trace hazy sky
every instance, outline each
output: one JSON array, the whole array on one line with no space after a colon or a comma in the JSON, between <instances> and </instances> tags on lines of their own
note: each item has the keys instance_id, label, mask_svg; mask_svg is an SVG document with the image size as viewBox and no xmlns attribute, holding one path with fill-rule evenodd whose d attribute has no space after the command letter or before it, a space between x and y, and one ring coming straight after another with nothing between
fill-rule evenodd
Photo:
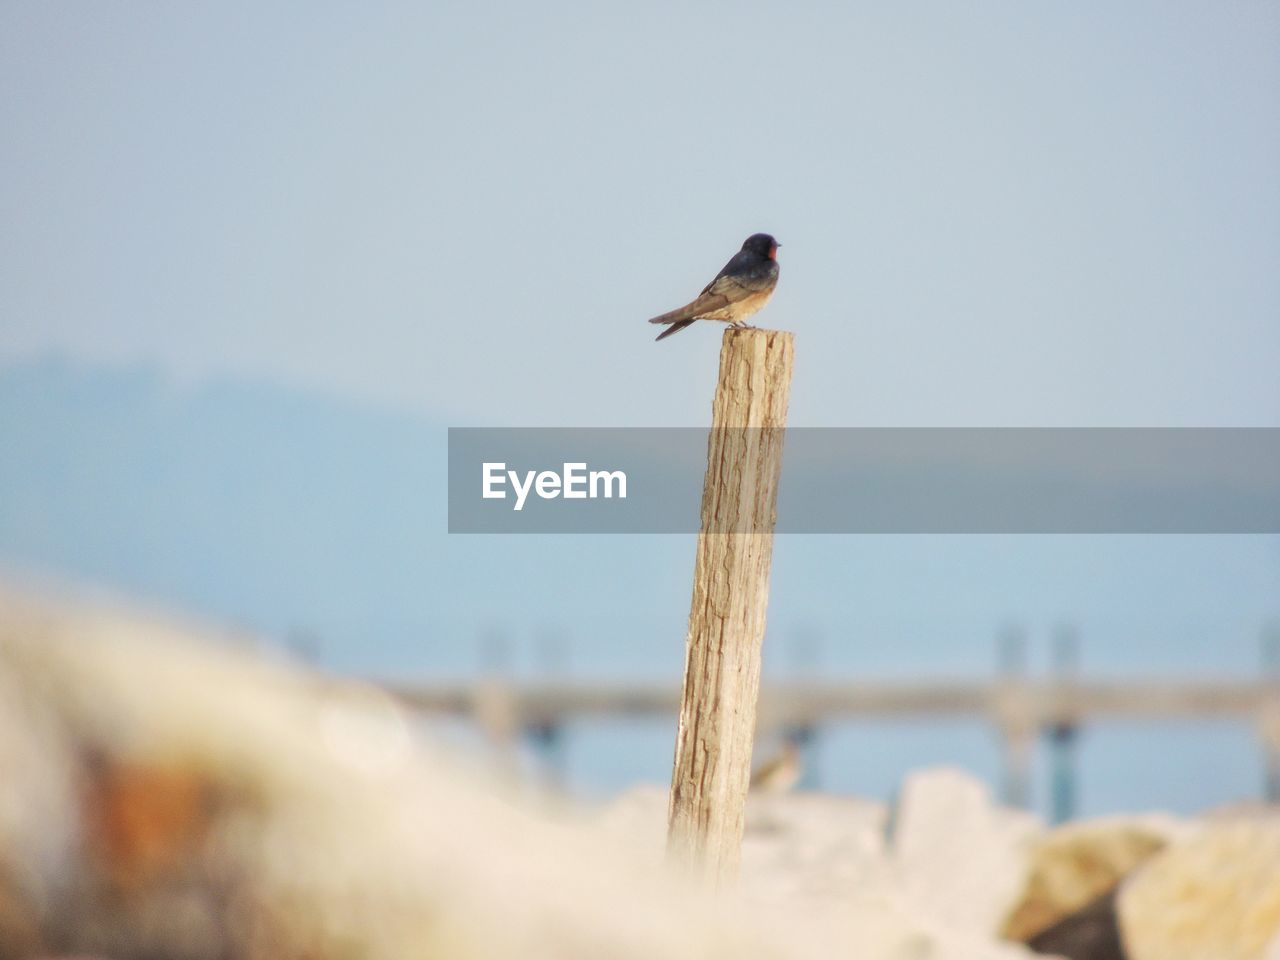
<instances>
[{"instance_id":1,"label":"hazy sky","mask_svg":"<svg viewBox=\"0 0 1280 960\"><path fill-rule=\"evenodd\" d=\"M3 0L0 16L0 366L56 350L88 363L142 362L187 381L231 376L294 386L405 411L432 424L666 426L707 422L721 327L704 323L658 345L646 319L692 298L752 231L771 231L783 242L781 287L759 322L797 332L792 425L1280 425L1280 5L1257 0L927 3L307 3ZM776 552L769 622L776 638L811 629L829 641L822 662L837 672L990 672L994 632L1004 618L1027 623L1042 658L1049 624L1063 618L1080 626L1090 671L1252 672L1261 621L1276 614L1275 538L781 538ZM612 674L640 664L668 675L679 668L693 543L671 538L480 541L440 533L400 569L386 571L372 608L391 619L439 594L458 625L426 638L461 658L482 615L575 623L573 663ZM1187 810L1256 791L1257 748L1244 725L1230 736L1085 748L1085 809L1116 809L1165 797ZM216 590L241 585L263 611L324 633L326 662L369 667L371 642L429 662L422 632L324 616L325 601L353 603L349 582L310 607L243 571L233 535L200 554L177 524L165 541ZM875 767L856 750L884 752L878 781L831 781L834 787L886 792L903 767L939 758L932 725L913 748L854 735L830 747L830 765L851 778ZM339 513L343 524L408 537L404 520L361 501ZM994 740L976 727L950 755L995 768ZM337 467L403 481L396 456L367 466L347 446ZM62 450L72 472L96 461L34 425L36 450ZM115 540L106 535L101 579L124 586ZM242 597L211 612L234 622L258 608ZM665 776L670 737L653 737L653 769ZM83 565L82 525L72 524L67 554ZM60 488L38 476L24 488L36 499ZM212 486L233 502L259 489ZM196 451L222 448L193 428ZM98 476L71 478L99 495ZM596 757L627 756L611 742ZM608 616L582 621L592 602Z\"/></svg>"},{"instance_id":2,"label":"hazy sky","mask_svg":"<svg viewBox=\"0 0 1280 960\"><path fill-rule=\"evenodd\" d=\"M562 4L6 3L0 11L0 361L58 348L91 360L144 359L185 377L229 373L300 383L401 407L450 423L663 425L706 422L720 329L708 323L656 345L645 319L693 296L752 230L770 230L783 242L781 288L760 322L798 332L792 423L810 425L1255 425L1280 423L1280 6L1263 3Z\"/></svg>"}]
</instances>

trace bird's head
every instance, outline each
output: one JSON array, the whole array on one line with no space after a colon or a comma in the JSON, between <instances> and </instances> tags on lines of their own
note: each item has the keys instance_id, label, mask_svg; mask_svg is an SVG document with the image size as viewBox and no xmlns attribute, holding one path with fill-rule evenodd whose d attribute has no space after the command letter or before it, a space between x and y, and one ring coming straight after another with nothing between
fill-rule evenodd
<instances>
[{"instance_id":1,"label":"bird's head","mask_svg":"<svg viewBox=\"0 0 1280 960\"><path fill-rule=\"evenodd\" d=\"M742 249L769 259L776 259L777 249L781 246L770 234L758 233L747 238L743 245Z\"/></svg>"}]
</instances>

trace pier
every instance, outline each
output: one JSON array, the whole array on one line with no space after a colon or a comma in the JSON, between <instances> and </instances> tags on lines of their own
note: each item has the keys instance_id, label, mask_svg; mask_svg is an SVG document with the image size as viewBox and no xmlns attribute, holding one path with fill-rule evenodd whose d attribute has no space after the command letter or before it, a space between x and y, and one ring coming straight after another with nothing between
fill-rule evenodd
<instances>
[{"instance_id":1,"label":"pier","mask_svg":"<svg viewBox=\"0 0 1280 960\"><path fill-rule=\"evenodd\" d=\"M1004 741L1004 801L1025 807L1030 799L1031 759L1037 739L1046 742L1050 752L1050 804L1052 820L1060 822L1073 816L1076 790L1075 749L1080 730L1094 722L1232 720L1256 729L1262 753L1262 795L1268 803L1280 803L1280 628L1270 626L1262 635L1262 671L1256 679L1208 678L1091 678L1078 674L1078 634L1067 626L1054 632L1050 676L1033 679L1025 673L1026 639L1019 631L1006 631L997 639L999 672L991 679L876 681L815 677L763 680L757 725L761 734L780 734L802 747L819 739L824 728L837 723L870 720L976 720L988 722ZM469 720L499 743L520 735L550 759L556 755L568 725L594 719L674 719L680 706L680 682L545 678L514 681L495 674L485 679L449 682L391 680L380 685L415 711Z\"/></svg>"}]
</instances>

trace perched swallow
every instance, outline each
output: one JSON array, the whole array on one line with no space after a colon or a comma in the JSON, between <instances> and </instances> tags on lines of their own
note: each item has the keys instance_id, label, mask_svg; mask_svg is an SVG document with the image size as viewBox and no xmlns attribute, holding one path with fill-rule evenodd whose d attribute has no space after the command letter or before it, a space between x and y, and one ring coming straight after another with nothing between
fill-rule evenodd
<instances>
[{"instance_id":1,"label":"perched swallow","mask_svg":"<svg viewBox=\"0 0 1280 960\"><path fill-rule=\"evenodd\" d=\"M746 319L762 308L771 296L777 283L779 271L776 255L780 245L770 234L758 233L747 238L739 252L732 257L711 283L706 286L696 300L682 307L651 319L649 323L670 325L655 340L660 340L675 333L699 319L723 320L736 327L746 327Z\"/></svg>"},{"instance_id":2,"label":"perched swallow","mask_svg":"<svg viewBox=\"0 0 1280 960\"><path fill-rule=\"evenodd\" d=\"M748 786L751 791L776 794L789 792L800 782L804 772L804 765L801 745L789 738L783 744L780 752L753 770Z\"/></svg>"}]
</instances>

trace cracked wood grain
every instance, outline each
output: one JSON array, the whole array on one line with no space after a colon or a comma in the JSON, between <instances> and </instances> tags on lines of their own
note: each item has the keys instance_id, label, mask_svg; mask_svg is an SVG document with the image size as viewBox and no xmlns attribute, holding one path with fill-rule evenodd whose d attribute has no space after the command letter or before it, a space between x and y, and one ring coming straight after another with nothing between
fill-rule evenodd
<instances>
[{"instance_id":1,"label":"cracked wood grain","mask_svg":"<svg viewBox=\"0 0 1280 960\"><path fill-rule=\"evenodd\" d=\"M779 478L795 341L791 333L750 328L725 331L712 418L686 648L686 661L669 808L668 855L716 888L733 882L738 872L746 796L749 784Z\"/></svg>"}]
</instances>

